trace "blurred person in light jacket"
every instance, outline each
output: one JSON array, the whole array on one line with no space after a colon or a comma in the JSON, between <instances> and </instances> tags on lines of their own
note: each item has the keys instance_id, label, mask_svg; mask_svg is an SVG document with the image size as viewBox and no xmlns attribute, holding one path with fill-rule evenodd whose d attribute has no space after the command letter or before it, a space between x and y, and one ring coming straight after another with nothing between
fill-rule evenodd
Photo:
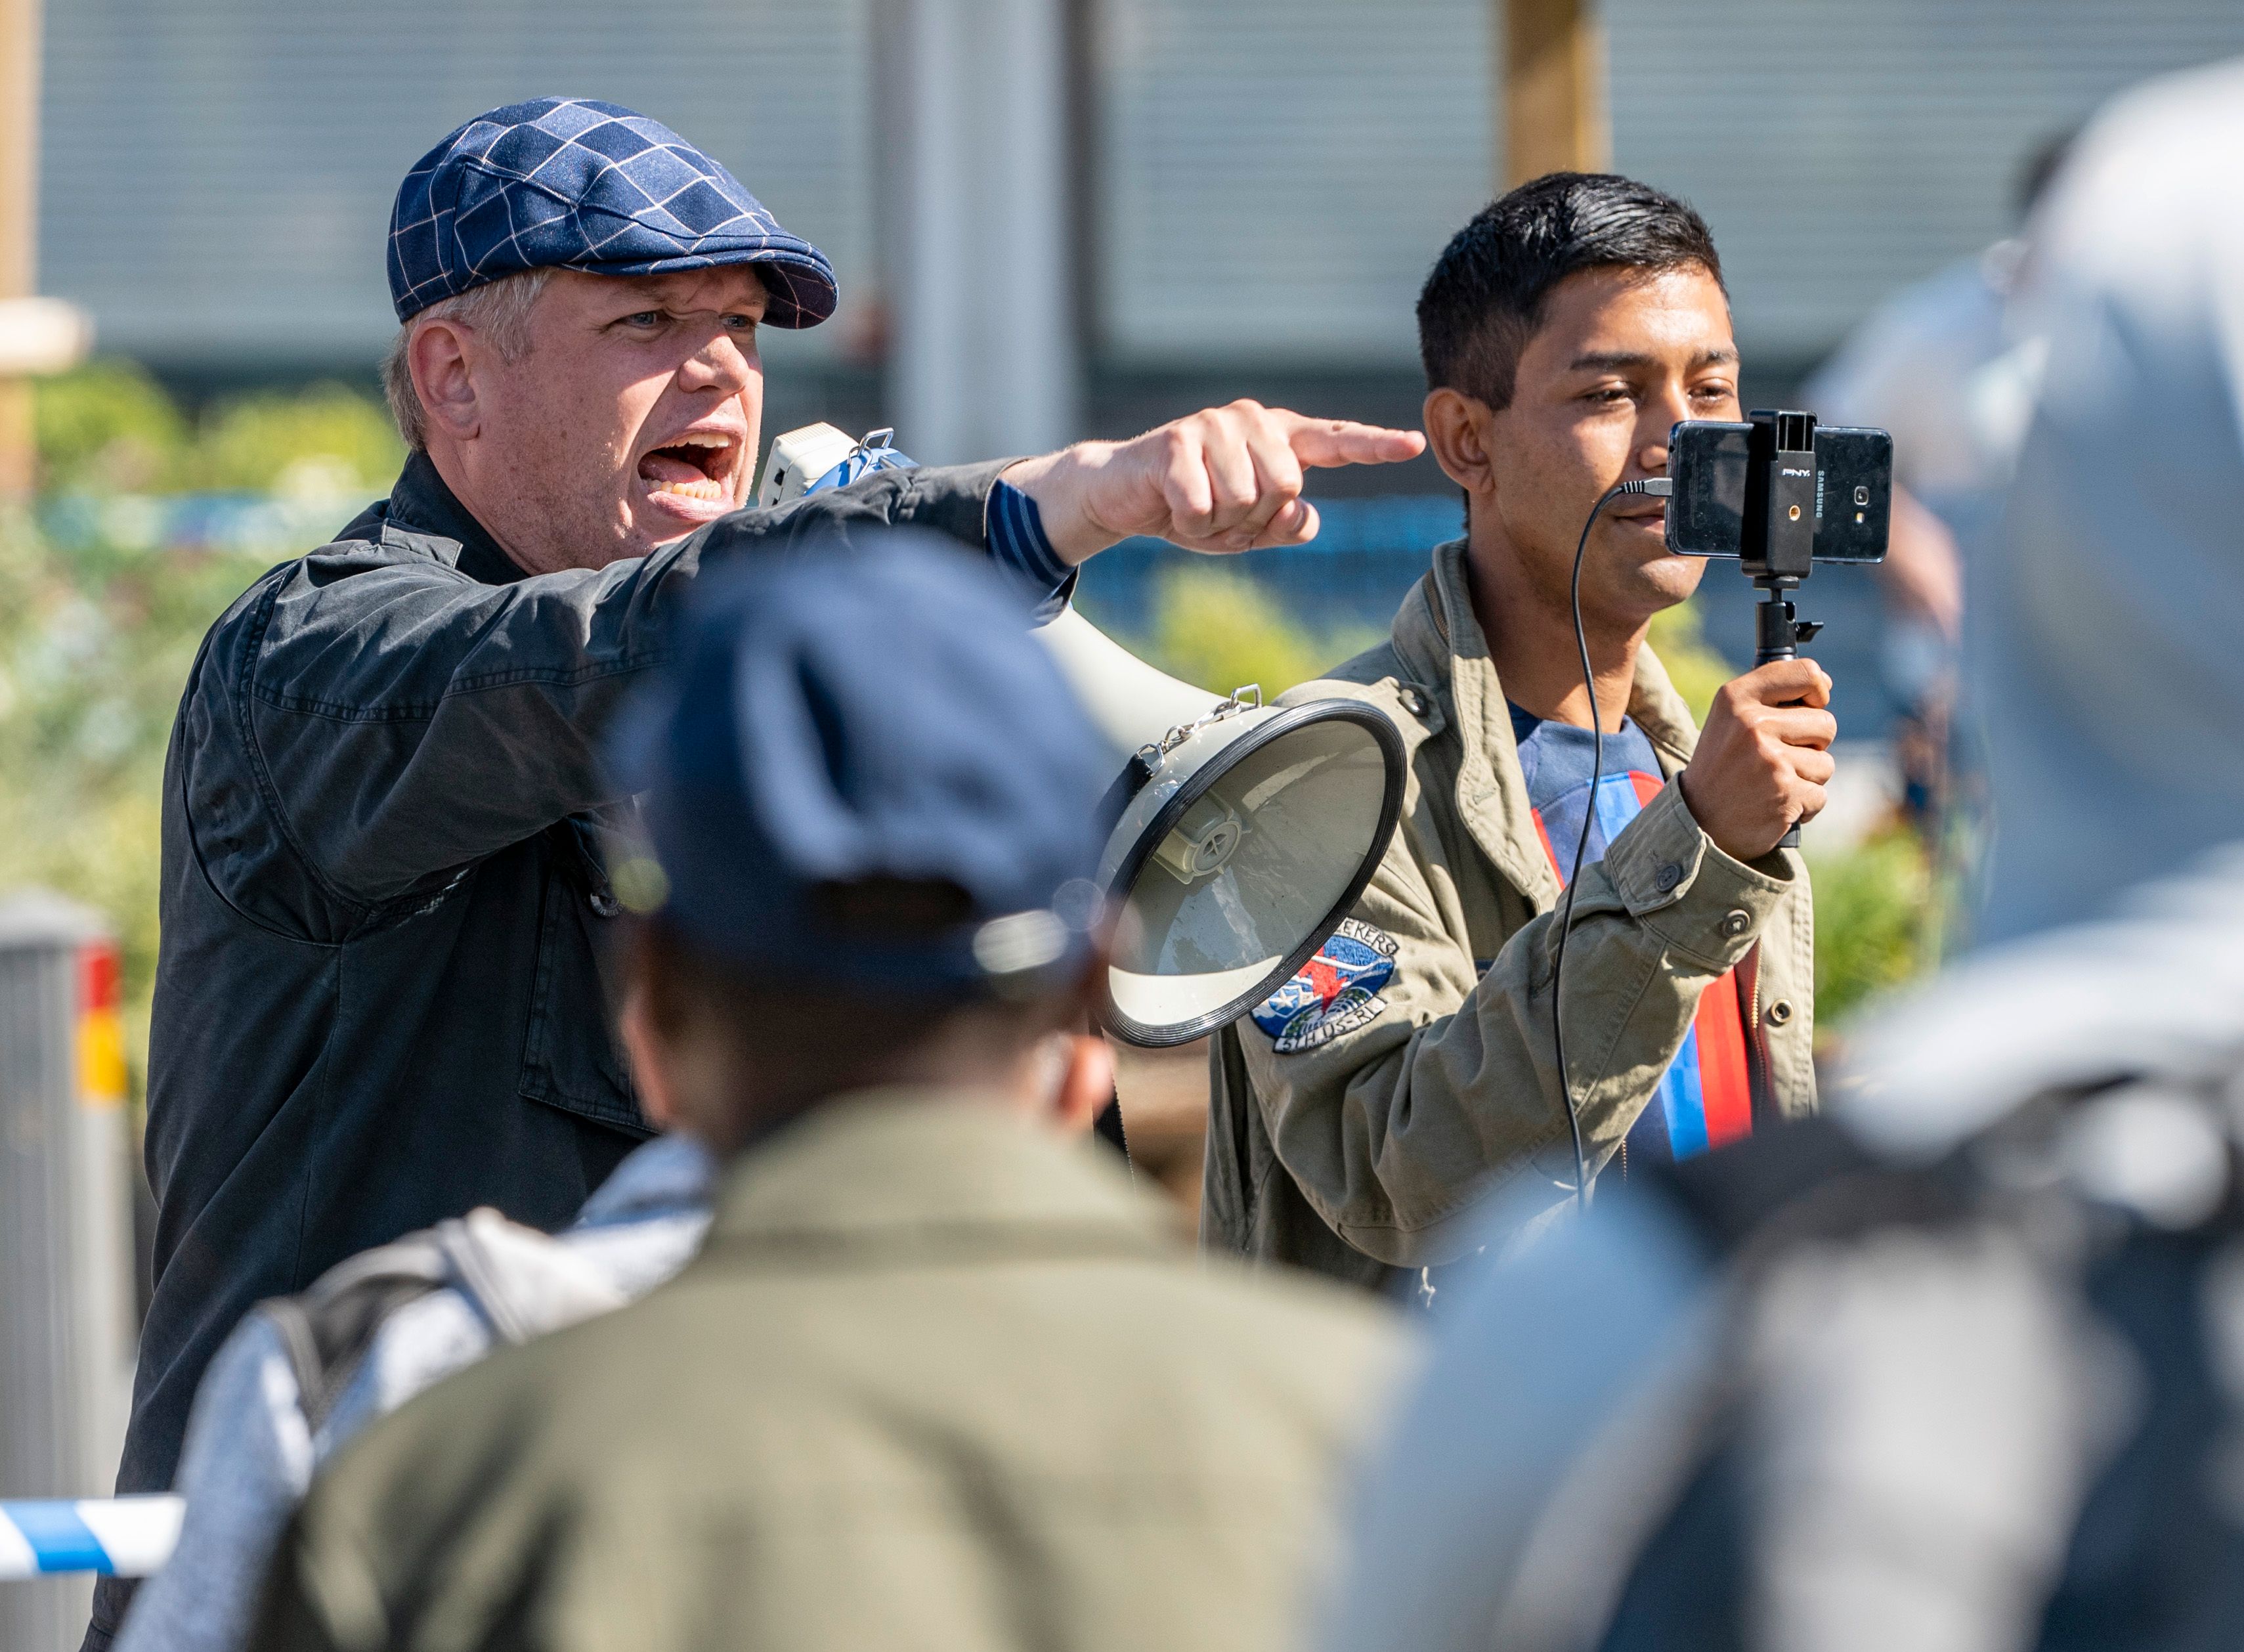
<instances>
[{"instance_id":1,"label":"blurred person in light jacket","mask_svg":"<svg viewBox=\"0 0 2244 1652\"><path fill-rule=\"evenodd\" d=\"M2016 201L2018 232L1900 290L1882 302L1801 388L1801 403L1826 423L1885 428L1894 435L1896 486L1889 553L1877 571L1887 612L1880 669L1898 720L1895 735L1909 815L1937 835L1957 779L1968 781L1977 804L1977 742L1954 730L1968 565L1987 554L2030 418L2047 346L2013 298L2031 273L2031 217L2059 170L2076 135L2071 129L2038 143L2020 167Z\"/></svg>"},{"instance_id":2,"label":"blurred person in light jacket","mask_svg":"<svg viewBox=\"0 0 2244 1652\"><path fill-rule=\"evenodd\" d=\"M186 1501L179 1544L161 1570L140 1586L115 1645L118 1652L241 1652L276 1541L318 1468L368 1424L498 1346L521 1343L632 1301L681 1269L707 1229L716 1168L711 1154L687 1131L672 1131L639 1147L618 1165L569 1227L550 1236L484 1207L341 1263L300 1296L263 1303L240 1323L208 1367L191 1412L174 1490ZM671 1110L657 1070L636 1057L643 1107L652 1122L666 1122ZM621 1030L625 1047L641 1047L647 1032L629 1006Z\"/></svg>"},{"instance_id":3,"label":"blurred person in light jacket","mask_svg":"<svg viewBox=\"0 0 2244 1652\"><path fill-rule=\"evenodd\" d=\"M2085 133L2038 231L2050 362L1988 582L1973 595L1991 647L1973 666L1989 714L1999 838L1983 949L1862 1032L1824 1119L1646 1179L1465 1292L1369 1493L1328 1647L1871 1649L2217 1649L2244 1631L2244 60L2158 82L2119 98Z\"/></svg>"},{"instance_id":4,"label":"blurred person in light jacket","mask_svg":"<svg viewBox=\"0 0 2244 1652\"><path fill-rule=\"evenodd\" d=\"M1993 532L2024 437L2045 349L2024 332L2010 301L2029 268L2031 217L2059 172L2076 135L2069 130L2038 144L2020 166L2015 204L2018 232L1896 292L1879 304L1802 388L1803 403L1824 423L1878 426L1894 434L1896 477L1954 544L1970 545ZM2037 367L2004 376L1999 393L1983 374L2023 345ZM1946 599L1929 590L1909 599L1933 620L1953 621ZM1903 568L1907 582L1918 583L1917 570Z\"/></svg>"},{"instance_id":5,"label":"blurred person in light jacket","mask_svg":"<svg viewBox=\"0 0 2244 1652\"><path fill-rule=\"evenodd\" d=\"M708 582L670 669L617 737L618 772L643 796L652 853L630 972L643 1008L647 1081L725 1161L708 1239L679 1276L637 1303L484 1360L366 1430L323 1471L280 1545L253 1644L261 1649L544 1648L645 1652L716 1646L1276 1649L1300 1633L1294 1608L1327 1554L1335 1475L1378 1415L1398 1341L1388 1310L1333 1285L1200 1265L1166 1203L1079 1133L1112 1093L1112 1056L1088 1026L1109 929L1093 872L1107 773L1092 730L1010 590L956 552L896 538L810 556L760 558Z\"/></svg>"}]
</instances>

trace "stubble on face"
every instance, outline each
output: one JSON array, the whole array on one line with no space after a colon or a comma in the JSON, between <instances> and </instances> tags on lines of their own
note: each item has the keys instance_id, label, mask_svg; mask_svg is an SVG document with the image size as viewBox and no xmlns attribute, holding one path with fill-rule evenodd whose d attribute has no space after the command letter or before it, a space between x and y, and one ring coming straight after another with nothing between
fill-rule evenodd
<instances>
[{"instance_id":1,"label":"stubble on face","mask_svg":"<svg viewBox=\"0 0 2244 1652\"><path fill-rule=\"evenodd\" d=\"M532 572L595 567L645 554L752 502L763 381L756 336L767 297L753 268L733 267L625 279L560 270L540 295L529 320L529 347L517 360L488 363L479 433L461 452L473 495L465 501L517 563Z\"/></svg>"},{"instance_id":2,"label":"stubble on face","mask_svg":"<svg viewBox=\"0 0 2244 1652\"><path fill-rule=\"evenodd\" d=\"M1614 267L1577 272L1551 290L1542 322L1519 357L1511 403L1490 418L1493 498L1475 501L1477 552L1508 562L1503 583L1527 594L1548 614L1571 621L1570 585L1574 556L1585 521L1602 494L1619 482L1665 473L1668 430L1679 419L1738 419L1737 360L1727 300L1711 274L1694 266L1653 273ZM1630 634L1696 591L1705 562L1666 552L1664 501L1624 498L1609 506L1591 535L1580 584L1585 622L1593 630Z\"/></svg>"}]
</instances>

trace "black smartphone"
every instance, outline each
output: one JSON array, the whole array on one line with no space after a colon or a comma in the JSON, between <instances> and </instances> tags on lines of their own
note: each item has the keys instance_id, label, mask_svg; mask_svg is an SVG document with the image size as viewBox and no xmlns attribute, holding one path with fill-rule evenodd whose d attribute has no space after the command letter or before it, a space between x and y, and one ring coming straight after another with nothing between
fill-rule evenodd
<instances>
[{"instance_id":1,"label":"black smartphone","mask_svg":"<svg viewBox=\"0 0 2244 1652\"><path fill-rule=\"evenodd\" d=\"M1738 557L1741 550L1751 423L1696 420L1677 423L1670 433L1668 474L1673 484L1665 518L1667 545L1679 553L1711 557ZM1890 435L1879 429L1819 425L1815 431L1816 520L1812 558L1820 562L1876 563L1886 554L1890 519L1892 477Z\"/></svg>"}]
</instances>

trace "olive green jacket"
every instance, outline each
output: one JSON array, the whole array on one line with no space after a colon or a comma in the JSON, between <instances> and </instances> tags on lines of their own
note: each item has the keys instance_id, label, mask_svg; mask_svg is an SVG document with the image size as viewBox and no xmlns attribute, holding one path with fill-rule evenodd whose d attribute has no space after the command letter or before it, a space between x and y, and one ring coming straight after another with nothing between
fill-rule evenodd
<instances>
[{"instance_id":1,"label":"olive green jacket","mask_svg":"<svg viewBox=\"0 0 2244 1652\"><path fill-rule=\"evenodd\" d=\"M1212 1039L1212 1117L1204 1183L1203 1236L1211 1246L1394 1290L1410 1270L1453 1261L1472 1241L1465 1214L1497 1188L1516 1185L1504 1208L1527 1218L1568 1198L1574 1163L1553 1050L1551 974L1561 887L1533 817L1505 697L1470 599L1463 541L1437 548L1430 572L1402 605L1389 641L1284 696L1285 703L1343 696L1375 704L1396 724L1409 756L1402 823L1371 884L1352 911L1394 965L1373 1002L1288 1054L1248 1017ZM1740 967L1756 1121L1814 1110L1812 914L1806 868L1788 850L1740 864L1704 837L1673 782L1697 740L1694 722L1649 648L1640 651L1629 711L1653 743L1669 782L1581 876L1563 978L1570 1075L1592 1172L1616 1151L1680 1047L1703 990L1733 965Z\"/></svg>"},{"instance_id":2,"label":"olive green jacket","mask_svg":"<svg viewBox=\"0 0 2244 1652\"><path fill-rule=\"evenodd\" d=\"M685 1648L1189 1649L1274 1652L1294 1639L1293 1612L1324 1546L1337 1466L1372 1420L1400 1345L1388 1311L1319 1282L1264 1280L1195 1259L1166 1207L1132 1187L1119 1166L973 1098L889 1092L831 1101L747 1153L729 1171L706 1249L672 1284L611 1315L490 1357L374 1426L321 1476L278 1553L255 1647L651 1652Z\"/></svg>"}]
</instances>

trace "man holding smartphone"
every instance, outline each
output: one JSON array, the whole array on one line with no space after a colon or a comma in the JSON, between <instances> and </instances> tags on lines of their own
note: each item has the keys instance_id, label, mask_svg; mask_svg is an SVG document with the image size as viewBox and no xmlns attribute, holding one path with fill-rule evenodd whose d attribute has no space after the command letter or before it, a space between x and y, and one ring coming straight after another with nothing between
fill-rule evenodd
<instances>
[{"instance_id":1,"label":"man holding smartphone","mask_svg":"<svg viewBox=\"0 0 2244 1652\"><path fill-rule=\"evenodd\" d=\"M1577 543L1598 500L1617 483L1664 474L1676 421L1740 418L1736 352L1717 253L1703 220L1685 204L1619 176L1558 173L1524 185L1478 213L1436 261L1418 304L1430 442L1467 502L1466 538L1435 550L1431 571L1402 604L1389 640L1288 697L1355 696L1380 707L1402 731L1412 761L1402 827L1350 918L1299 977L1214 1041L1204 1229L1211 1243L1392 1290L1426 1288L1467 1243L1465 1216L1487 1193L1514 1185L1523 1220L1572 1195L1576 1122L1590 1171L1699 1153L1813 1107L1813 943L1807 870L1778 840L1820 810L1833 769L1828 677L1810 660L1773 662L1726 684L1701 734L1645 641L1652 616L1692 595L1705 565L1666 548L1664 500L1625 497L1592 527L1580 578L1580 625L1597 692L1595 732L1569 593ZM1564 978L1566 1074L1555 1057L1553 958L1562 895L1588 818ZM1599 730L1602 779L1590 796Z\"/></svg>"}]
</instances>

